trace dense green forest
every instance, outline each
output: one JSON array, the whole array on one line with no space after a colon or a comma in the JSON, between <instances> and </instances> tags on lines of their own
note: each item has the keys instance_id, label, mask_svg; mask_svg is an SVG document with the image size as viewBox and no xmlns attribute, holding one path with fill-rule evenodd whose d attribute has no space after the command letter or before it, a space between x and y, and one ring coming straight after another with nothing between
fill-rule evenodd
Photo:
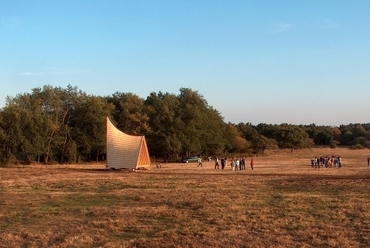
<instances>
[{"instance_id":1,"label":"dense green forest","mask_svg":"<svg viewBox=\"0 0 370 248\"><path fill-rule=\"evenodd\" d=\"M78 163L105 160L105 148L106 116L110 116L120 130L132 135L145 135L151 157L168 161L179 161L185 156L200 154L204 156L239 154L263 154L266 149L296 149L317 146L335 147L344 146L354 149L370 148L370 123L342 125L338 127L329 126L280 124L276 124L226 123L220 113L206 102L201 94L188 88L181 88L178 94L153 92L145 100L132 93L117 92L108 96L101 96L89 95L75 87L70 85L65 88L47 86L36 88L30 93L19 94L14 97L7 97L5 106L0 111L0 165L5 166L20 161L31 163L35 162L48 164L63 163Z\"/></svg>"}]
</instances>

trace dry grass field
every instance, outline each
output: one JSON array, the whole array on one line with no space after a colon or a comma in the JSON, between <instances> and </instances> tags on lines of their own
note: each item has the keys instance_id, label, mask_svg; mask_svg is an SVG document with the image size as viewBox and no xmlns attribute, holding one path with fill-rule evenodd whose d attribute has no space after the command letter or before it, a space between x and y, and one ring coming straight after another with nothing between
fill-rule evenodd
<instances>
[{"instance_id":1,"label":"dry grass field","mask_svg":"<svg viewBox=\"0 0 370 248\"><path fill-rule=\"evenodd\" d=\"M248 165L245 171L215 170L213 162L205 162L203 168L197 168L197 163L185 164L162 164L162 168L153 168L148 171L128 172L104 170L104 165L67 165L49 166L33 165L25 167L0 168L0 247L255 247L370 247L370 169L365 161L370 154L370 150L326 149L317 149L289 151L268 151L266 156L255 157L255 169L251 171ZM344 167L313 169L310 165L310 157L317 155L342 155Z\"/></svg>"}]
</instances>

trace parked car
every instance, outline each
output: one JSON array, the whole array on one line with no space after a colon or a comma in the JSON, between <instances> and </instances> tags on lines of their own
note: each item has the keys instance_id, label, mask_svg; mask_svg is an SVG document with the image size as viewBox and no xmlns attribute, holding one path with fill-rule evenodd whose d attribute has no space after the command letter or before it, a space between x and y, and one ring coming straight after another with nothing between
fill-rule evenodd
<instances>
[{"instance_id":1,"label":"parked car","mask_svg":"<svg viewBox=\"0 0 370 248\"><path fill-rule=\"evenodd\" d=\"M192 156L190 157L184 158L183 161L185 163L198 162L199 157L197 156Z\"/></svg>"}]
</instances>

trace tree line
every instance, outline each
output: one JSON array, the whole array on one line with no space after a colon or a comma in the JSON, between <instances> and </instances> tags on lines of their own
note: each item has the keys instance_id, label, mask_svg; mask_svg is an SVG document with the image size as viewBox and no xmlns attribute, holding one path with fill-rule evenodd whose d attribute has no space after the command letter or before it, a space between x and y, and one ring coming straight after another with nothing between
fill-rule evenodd
<instances>
[{"instance_id":1,"label":"tree line","mask_svg":"<svg viewBox=\"0 0 370 248\"><path fill-rule=\"evenodd\" d=\"M168 161L180 161L183 157L200 154L204 156L242 154L263 154L266 149L296 149L317 146L327 146L331 147L348 146L354 149L370 148L370 124L356 124L342 125L338 127L329 126L281 124L263 124L253 125L249 123L226 123L220 113L207 103L206 99L199 93L188 88L181 88L177 94L158 92L153 92L145 99L131 93L117 92L108 96L101 96L89 95L74 86L69 85L65 88L46 85L41 88L32 89L30 93L24 93L18 94L14 97L7 97L5 106L0 111L0 165L5 166L20 161L29 163L33 162L49 164L60 163L78 163L105 160L106 152L106 116L110 116L117 128L128 134L135 135L145 135L150 155L154 159L162 159Z\"/></svg>"}]
</instances>

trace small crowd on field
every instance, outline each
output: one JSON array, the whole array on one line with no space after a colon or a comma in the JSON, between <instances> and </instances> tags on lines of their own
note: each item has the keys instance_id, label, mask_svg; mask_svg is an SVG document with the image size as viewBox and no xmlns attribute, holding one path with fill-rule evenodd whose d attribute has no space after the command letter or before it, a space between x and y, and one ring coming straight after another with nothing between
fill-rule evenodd
<instances>
[{"instance_id":1,"label":"small crowd on field","mask_svg":"<svg viewBox=\"0 0 370 248\"><path fill-rule=\"evenodd\" d=\"M311 167L317 169L321 168L319 167L324 167L329 168L327 167L341 168L342 166L342 160L341 156L337 156L333 155L331 156L327 155L323 155L325 156L316 156L312 158L311 159Z\"/></svg>"},{"instance_id":2,"label":"small crowd on field","mask_svg":"<svg viewBox=\"0 0 370 248\"><path fill-rule=\"evenodd\" d=\"M233 171L244 170L246 169L246 159L245 157L238 159L240 158L234 158L234 157L229 160L225 157L220 158L216 157L214 160L215 166L214 164L214 169L225 169L228 165L228 163ZM249 164L252 171L254 168L254 161L252 157ZM198 166L196 167L201 167L203 166L201 157L198 160ZM211 161L211 158L208 158L208 161Z\"/></svg>"},{"instance_id":3,"label":"small crowd on field","mask_svg":"<svg viewBox=\"0 0 370 248\"><path fill-rule=\"evenodd\" d=\"M316 169L320 169L322 167L328 168L331 167L337 168L341 168L343 164L342 157L337 155L325 155L321 156L316 156L311 158L311 167ZM234 158L229 159L226 157L219 158L217 156L214 160L214 169L220 169L224 170L229 164L232 171L240 171L246 169L246 157L240 158ZM202 157L198 157L198 167L203 167ZM250 161L250 167L252 171L254 168L254 161L252 157ZM368 166L370 166L370 155L367 159ZM210 157L208 157L208 161L210 161L213 159Z\"/></svg>"}]
</instances>

